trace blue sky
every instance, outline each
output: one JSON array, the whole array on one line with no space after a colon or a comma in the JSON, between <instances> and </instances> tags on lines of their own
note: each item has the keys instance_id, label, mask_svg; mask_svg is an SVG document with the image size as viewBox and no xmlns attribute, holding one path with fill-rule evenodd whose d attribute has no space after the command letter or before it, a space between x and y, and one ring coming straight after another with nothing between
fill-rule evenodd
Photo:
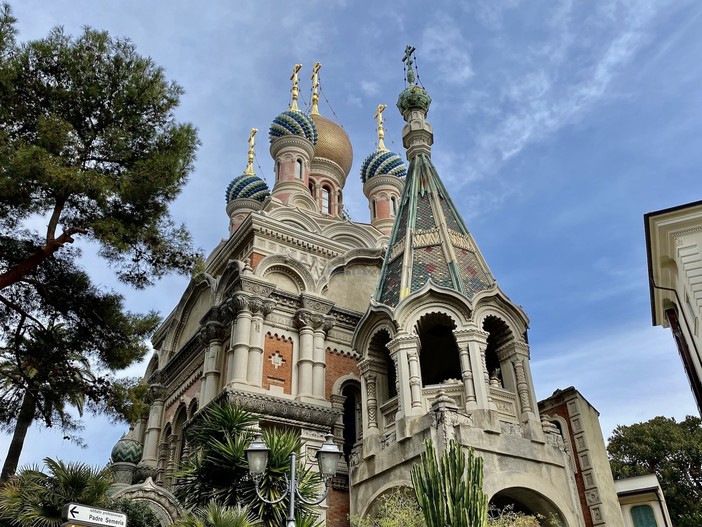
<instances>
[{"instance_id":1,"label":"blue sky","mask_svg":"<svg viewBox=\"0 0 702 527\"><path fill-rule=\"evenodd\" d=\"M227 183L245 169L248 132L253 126L265 133L274 117L288 106L291 65L303 63L301 94L309 102L309 74L314 61L322 62L320 113L343 124L354 146L354 165L343 194L347 208L355 221L369 221L358 173L362 160L376 147L373 114L378 103L385 103L386 146L401 153L402 118L393 106L403 86L402 54L407 43L416 46L420 80L434 99L428 117L434 130L433 160L501 287L530 317L531 364L538 398L548 397L555 389L574 385L599 410L605 438L617 424L632 424L661 414L678 418L697 413L670 331L651 327L642 214L700 199L699 168L702 164L702 4L693 0L610 0L601 2L540 0L401 1L378 3L365 0L209 2L117 0L24 0L12 2L22 40L41 38L57 24L77 35L85 25L131 39L141 54L148 55L186 90L177 116L197 126L202 143L191 179L172 209L173 217L189 226L196 244L208 253L227 233L224 193ZM21 463L39 462L44 455L102 465L124 428L88 416L83 436L90 447L81 451L56 432L31 430ZM90 271L99 282L123 292L131 310L157 309L164 317L176 304L188 280L171 276L145 292L121 288L105 265L91 257L92 248L83 245ZM272 183L273 167L263 132L258 142L255 171ZM4 457L9 437L0 436L0 456Z\"/></svg>"}]
</instances>

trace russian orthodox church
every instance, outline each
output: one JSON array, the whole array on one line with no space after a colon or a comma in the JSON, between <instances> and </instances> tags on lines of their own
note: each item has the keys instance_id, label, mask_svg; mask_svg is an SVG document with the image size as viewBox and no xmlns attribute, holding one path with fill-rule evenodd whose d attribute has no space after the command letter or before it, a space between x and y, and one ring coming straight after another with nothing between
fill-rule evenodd
<instances>
[{"instance_id":1,"label":"russian orthodox church","mask_svg":"<svg viewBox=\"0 0 702 527\"><path fill-rule=\"evenodd\" d=\"M306 443L308 458L321 446L329 430L344 453L322 512L328 527L348 526L348 517L372 511L383 494L396 487L411 486L410 467L417 462L429 437L440 451L452 440L472 448L484 459L484 490L493 504L557 519L562 527L624 526L596 411L574 388L560 390L544 401L537 401L531 372L527 314L501 290L432 162L433 131L427 117L432 98L417 81L410 48L405 56L406 84L396 104L406 124L401 132L408 165L384 144L383 104L376 109L378 147L361 164L361 178L370 213L370 223L353 222L343 211L343 192L353 161L352 143L342 126L319 113L319 64L313 68L311 110L307 114L298 108L300 64L294 67L291 105L274 119L268 132L276 179L271 189L253 170L255 130L250 133L248 167L225 190L230 235L216 247L153 338L155 353L144 377L151 385L151 410L112 451L117 495L149 500L166 524L181 513L170 492L178 465L189 449L183 432L196 415L215 401L228 401L259 414L263 425L295 428Z\"/></svg>"}]
</instances>

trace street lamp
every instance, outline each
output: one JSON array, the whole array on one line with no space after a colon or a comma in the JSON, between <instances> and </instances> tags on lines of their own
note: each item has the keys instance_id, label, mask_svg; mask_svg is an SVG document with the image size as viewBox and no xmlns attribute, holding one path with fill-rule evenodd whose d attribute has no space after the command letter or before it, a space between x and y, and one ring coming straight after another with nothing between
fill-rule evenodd
<instances>
[{"instance_id":1,"label":"street lamp","mask_svg":"<svg viewBox=\"0 0 702 527\"><path fill-rule=\"evenodd\" d=\"M285 527L295 527L295 498L308 505L318 505L326 498L333 478L337 471L338 462L341 456L341 452L333 441L333 434L325 435L326 441L317 452L316 456L320 471L325 483L325 490L319 499L310 501L306 499L299 493L296 475L296 455L293 451L290 456L290 476L285 475L286 487L281 496L273 500L266 499L260 492L259 485L265 471L270 450L263 440L263 434L259 432L254 434L254 439L246 450L246 454L249 467L249 472L255 484L256 493L259 499L268 504L275 504L281 502L287 494L289 498L288 517Z\"/></svg>"}]
</instances>

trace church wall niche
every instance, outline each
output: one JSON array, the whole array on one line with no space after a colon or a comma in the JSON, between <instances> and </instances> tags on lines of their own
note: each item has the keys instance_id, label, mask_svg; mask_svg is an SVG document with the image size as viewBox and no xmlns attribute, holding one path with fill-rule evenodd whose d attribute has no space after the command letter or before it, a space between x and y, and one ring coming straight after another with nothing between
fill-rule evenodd
<instances>
[{"instance_id":1,"label":"church wall niche","mask_svg":"<svg viewBox=\"0 0 702 527\"><path fill-rule=\"evenodd\" d=\"M456 327L455 322L447 315L443 313L429 313L420 318L415 326L420 340L420 348L419 353L421 376L423 386L442 384L449 380L456 380L460 381L462 377L459 359L459 350L453 332Z\"/></svg>"},{"instance_id":2,"label":"church wall niche","mask_svg":"<svg viewBox=\"0 0 702 527\"><path fill-rule=\"evenodd\" d=\"M274 393L292 394L293 343L293 338L267 332L264 338L264 349L262 383L263 388Z\"/></svg>"}]
</instances>

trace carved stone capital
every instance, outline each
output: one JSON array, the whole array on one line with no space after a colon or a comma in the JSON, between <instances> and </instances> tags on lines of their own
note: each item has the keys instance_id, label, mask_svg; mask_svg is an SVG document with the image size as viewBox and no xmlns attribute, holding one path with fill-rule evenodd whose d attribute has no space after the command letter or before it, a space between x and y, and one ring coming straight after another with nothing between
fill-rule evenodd
<instances>
[{"instance_id":1,"label":"carved stone capital","mask_svg":"<svg viewBox=\"0 0 702 527\"><path fill-rule=\"evenodd\" d=\"M313 312L307 309L301 309L296 312L295 321L299 328L308 327L316 331L321 330L325 332L332 328L335 321L333 317L326 316L322 314ZM328 329L324 327L328 325Z\"/></svg>"},{"instance_id":2,"label":"carved stone capital","mask_svg":"<svg viewBox=\"0 0 702 527\"><path fill-rule=\"evenodd\" d=\"M165 395L165 388L162 384L158 383L152 383L149 387L147 397L147 401L151 404L157 401L163 402Z\"/></svg>"},{"instance_id":3,"label":"carved stone capital","mask_svg":"<svg viewBox=\"0 0 702 527\"><path fill-rule=\"evenodd\" d=\"M219 342L224 341L226 326L220 322L210 321L201 328L198 334L199 339L204 345L209 346L212 341Z\"/></svg>"}]
</instances>

